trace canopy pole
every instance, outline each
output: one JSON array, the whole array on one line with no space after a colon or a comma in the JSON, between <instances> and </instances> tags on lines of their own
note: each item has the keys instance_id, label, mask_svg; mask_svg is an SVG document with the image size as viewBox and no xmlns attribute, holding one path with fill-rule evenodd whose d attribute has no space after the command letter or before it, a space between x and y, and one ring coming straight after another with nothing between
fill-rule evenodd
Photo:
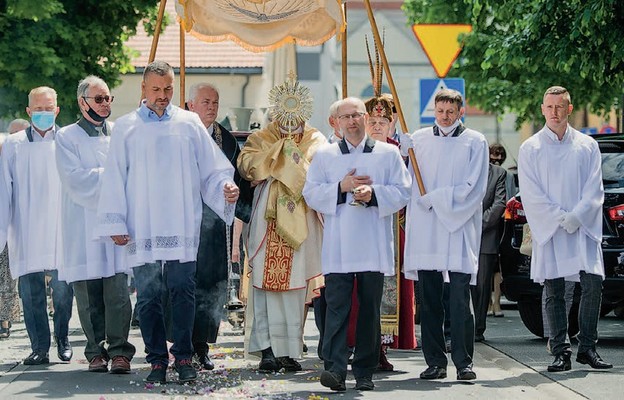
<instances>
[{"instance_id":1,"label":"canopy pole","mask_svg":"<svg viewBox=\"0 0 624 400\"><path fill-rule=\"evenodd\" d=\"M182 23L179 27L180 33L180 72L179 70L180 78L180 108L185 109L185 30Z\"/></svg>"},{"instance_id":2,"label":"canopy pole","mask_svg":"<svg viewBox=\"0 0 624 400\"><path fill-rule=\"evenodd\" d=\"M343 9L345 21L345 29L342 35L341 41L342 43L342 97L343 99L348 97L347 84L347 31L348 27L347 18L347 5L346 1L343 5Z\"/></svg>"},{"instance_id":3,"label":"canopy pole","mask_svg":"<svg viewBox=\"0 0 624 400\"><path fill-rule=\"evenodd\" d=\"M157 20L151 46L149 58L148 63L150 63L154 61L159 38L161 30L162 21L164 17L165 7L168 0L161 0L160 3Z\"/></svg>"},{"instance_id":4,"label":"canopy pole","mask_svg":"<svg viewBox=\"0 0 624 400\"><path fill-rule=\"evenodd\" d=\"M408 131L407 125L403 114L398 95L388 63L382 42L369 0L364 0L373 35L382 60L383 67L386 73L386 75L393 97L394 104L396 108L403 132L407 133ZM421 174L417 162L413 148L410 148L408 152L409 153L409 157L419 189L421 196L426 193Z\"/></svg>"}]
</instances>

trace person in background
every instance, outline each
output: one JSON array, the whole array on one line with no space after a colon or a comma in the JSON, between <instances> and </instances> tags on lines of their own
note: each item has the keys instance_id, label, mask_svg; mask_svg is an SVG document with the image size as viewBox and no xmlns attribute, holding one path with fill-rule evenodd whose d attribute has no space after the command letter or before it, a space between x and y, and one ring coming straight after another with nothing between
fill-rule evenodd
<instances>
[{"instance_id":1,"label":"person in background","mask_svg":"<svg viewBox=\"0 0 624 400\"><path fill-rule=\"evenodd\" d=\"M544 285L551 352L555 359L548 367L549 373L571 370L571 346L567 336L568 318L565 299L566 281L580 281L581 295L578 318L580 331L577 337L579 344L576 361L596 369L608 369L614 366L602 360L596 349L598 334L597 330L602 294L602 281L605 276L601 243L604 194L601 165L601 155L597 142L569 125L568 119L573 110L570 93L563 86L552 86L545 91L541 107L542 114L545 118L545 126L521 145L518 160L519 181L522 193L522 203L532 233L531 279Z\"/></svg>"},{"instance_id":2,"label":"person in background","mask_svg":"<svg viewBox=\"0 0 624 400\"><path fill-rule=\"evenodd\" d=\"M127 285L127 268L122 248L113 244L110 240L93 240L93 229L97 225L96 214L102 176L113 125L106 120L110 115L113 98L107 85L101 78L91 75L80 81L77 88L77 100L81 115L77 122L60 129L56 139L56 164L62 186L61 213L61 226L63 249L63 262L59 270L59 278L72 284L81 325L87 340L85 347L85 356L89 363L88 372L107 372L109 360L111 374L130 374L130 363L135 353L135 347L128 341L131 313L131 306Z\"/></svg>"},{"instance_id":3,"label":"person in background","mask_svg":"<svg viewBox=\"0 0 624 400\"><path fill-rule=\"evenodd\" d=\"M60 220L60 182L55 163L55 141L58 128L55 121L60 109L57 104L57 93L52 87L40 86L31 90L28 96L29 104L26 110L31 119L31 127L9 136L3 145L0 168L0 248L8 241L11 276L19 278L18 285L24 312L24 319L31 345L31 354L23 360L25 365L49 364L50 332L46 300L46 273L51 275L50 285L55 308L53 316L55 341L59 360L67 362L71 360L73 353L68 337L72 312L73 294L72 288L65 282L58 279L58 269L61 265Z\"/></svg>"},{"instance_id":4,"label":"person in background","mask_svg":"<svg viewBox=\"0 0 624 400\"><path fill-rule=\"evenodd\" d=\"M8 252L6 245L0 254L0 339L9 338L12 321L17 321L20 317L19 295L17 289L16 280L12 278L9 267ZM9 123L8 130L8 134L14 134L27 128L31 125L27 120L21 119L15 119Z\"/></svg>"},{"instance_id":5,"label":"person in background","mask_svg":"<svg viewBox=\"0 0 624 400\"><path fill-rule=\"evenodd\" d=\"M193 346L196 360L203 370L214 370L214 365L209 356L209 343L215 343L218 335L223 308L230 293L226 293L228 278L226 224L211 208L203 203L202 219L197 259L195 305L195 315L193 331ZM205 128L231 164L235 168L240 151L236 138L226 129L216 121L219 110L219 93L216 87L208 83L198 83L191 86L189 92L188 109L199 116ZM234 227L249 221L251 204L251 190L249 181L243 180L235 169L234 182L240 189L240 195L236 207ZM241 230L231 227L227 227L230 231L232 256L238 252L239 242L233 234Z\"/></svg>"}]
</instances>

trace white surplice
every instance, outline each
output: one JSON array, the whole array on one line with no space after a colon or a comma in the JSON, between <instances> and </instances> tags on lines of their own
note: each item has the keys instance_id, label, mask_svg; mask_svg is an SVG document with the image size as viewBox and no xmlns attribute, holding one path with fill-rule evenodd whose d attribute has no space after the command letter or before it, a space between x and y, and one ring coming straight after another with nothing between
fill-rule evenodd
<instances>
[{"instance_id":1,"label":"white surplice","mask_svg":"<svg viewBox=\"0 0 624 400\"><path fill-rule=\"evenodd\" d=\"M371 153L358 153L342 154L338 143L327 144L317 151L308 171L303 194L309 206L324 215L324 232L322 250L322 269L324 275L332 273L380 272L387 276L395 275L394 250L394 233L392 229L393 214L405 206L409 200L411 180L397 147L383 142L376 142ZM339 183L350 170L356 168L356 175L370 175L378 206L366 207L349 205L353 198L349 192L345 203L337 204Z\"/></svg>"},{"instance_id":2,"label":"white surplice","mask_svg":"<svg viewBox=\"0 0 624 400\"><path fill-rule=\"evenodd\" d=\"M476 284L482 224L482 203L487 186L489 154L487 141L481 133L467 128L457 137L434 136L432 126L416 131L412 136L413 146L426 191L426 199L422 199L415 178L412 187L412 196L407 208L404 270L406 278L418 280L418 270L434 270L443 272L444 280L449 281L448 272L460 272L472 275L471 284ZM431 210L419 203L431 204Z\"/></svg>"},{"instance_id":3,"label":"white surplice","mask_svg":"<svg viewBox=\"0 0 624 400\"><path fill-rule=\"evenodd\" d=\"M119 273L127 272L123 247L115 246L110 238L94 239L93 233L96 223L98 201L100 193L100 180L109 147L110 136L91 137L76 123L58 130L56 141L56 163L62 185L61 212L61 230L63 238L63 262L59 270L59 279L69 283L78 281L109 277Z\"/></svg>"},{"instance_id":4,"label":"white surplice","mask_svg":"<svg viewBox=\"0 0 624 400\"><path fill-rule=\"evenodd\" d=\"M98 225L95 230L99 237L128 234L131 240L126 247L129 268L152 262L172 260L187 262L196 260L202 214L202 199L218 215L228 223L232 223L234 207L230 205L226 207L223 190L225 183L233 183L234 168L210 136L196 114L170 104L162 118L154 117L155 113L142 104L140 108L117 119L111 137L110 149L102 177L102 184L98 208Z\"/></svg>"},{"instance_id":5,"label":"white surplice","mask_svg":"<svg viewBox=\"0 0 624 400\"><path fill-rule=\"evenodd\" d=\"M3 176L0 180L0 247L4 247L5 239L8 243L11 275L15 278L31 273L57 269L61 261L60 214L60 183L55 163L55 153L54 130L49 130L43 138L33 129L34 142L29 142L25 130L8 136L2 147L0 172Z\"/></svg>"},{"instance_id":6,"label":"white surplice","mask_svg":"<svg viewBox=\"0 0 624 400\"><path fill-rule=\"evenodd\" d=\"M549 128L545 127L523 143L520 148L518 160L518 173L522 202L532 234L531 278L536 282L563 277L571 281L579 281L579 270L604 277L603 259L600 244L602 240L602 208L604 197L602 178L600 150L595 140L568 126L562 142ZM571 235L560 226L561 218L566 212L571 212L581 221L581 227Z\"/></svg>"}]
</instances>

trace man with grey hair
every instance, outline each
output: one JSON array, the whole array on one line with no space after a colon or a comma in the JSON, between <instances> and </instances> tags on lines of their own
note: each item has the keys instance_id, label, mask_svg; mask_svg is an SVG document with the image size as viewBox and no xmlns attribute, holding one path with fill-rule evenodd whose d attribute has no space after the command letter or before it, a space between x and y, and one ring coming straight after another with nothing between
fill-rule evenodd
<instances>
[{"instance_id":1,"label":"man with grey hair","mask_svg":"<svg viewBox=\"0 0 624 400\"><path fill-rule=\"evenodd\" d=\"M89 362L88 371L93 372L108 372L108 361L112 359L110 372L114 374L130 373L130 361L135 353L135 348L128 340L131 312L131 307L127 286L127 269L123 255L123 249L109 241L92 241L104 163L108 152L112 124L106 120L110 115L113 98L107 85L101 78L91 75L80 81L77 90L77 101L82 115L78 121L61 129L57 134L56 162L62 186L61 209L61 231L63 238L63 265L59 270L59 277L73 285L80 322L86 337L85 356Z\"/></svg>"},{"instance_id":2,"label":"man with grey hair","mask_svg":"<svg viewBox=\"0 0 624 400\"><path fill-rule=\"evenodd\" d=\"M111 238L116 245L125 246L128 266L133 268L138 296L137 304L140 329L148 352L146 359L153 367L145 381L165 383L169 360L163 300L165 290L171 300L173 345L171 349L180 382L194 381L198 375L192 364L193 347L192 335L195 312L195 278L203 200L223 221L232 222L239 189L233 182L234 168L209 135L197 114L182 109L171 104L174 87L174 72L170 65L161 61L154 61L145 68L142 84L144 98L139 108L117 119L102 179L97 215L96 236Z\"/></svg>"},{"instance_id":3,"label":"man with grey hair","mask_svg":"<svg viewBox=\"0 0 624 400\"><path fill-rule=\"evenodd\" d=\"M226 291L228 267L226 234L225 236L226 225L212 209L204 204L203 208L199 247L197 257L195 305L196 306L193 333L193 346L197 362L204 370L211 370L215 367L208 355L209 343L216 343L223 307L226 301ZM207 83L199 83L190 86L188 105L189 110L197 114L213 139L234 168L240 151L236 138L226 129L216 121L219 109L219 93L216 87ZM235 170L234 181L239 187L241 191L235 214L237 218L235 224L243 224L239 221L249 222L252 196L249 182L241 178L239 172ZM235 239L233 229L229 226L231 238L232 255L236 254L239 241Z\"/></svg>"},{"instance_id":4,"label":"man with grey hair","mask_svg":"<svg viewBox=\"0 0 624 400\"><path fill-rule=\"evenodd\" d=\"M9 124L8 128L8 132L9 134L13 134L26 129L30 126L30 124L27 120L19 118L12 120Z\"/></svg>"},{"instance_id":5,"label":"man with grey hair","mask_svg":"<svg viewBox=\"0 0 624 400\"><path fill-rule=\"evenodd\" d=\"M31 90L29 94L29 104L26 110L31 119L32 126L8 137L3 146L0 169L0 249L8 241L11 276L19 278L18 286L23 305L25 325L31 342L31 353L24 361L25 365L49 364L50 333L46 300L46 274L52 277L50 284L54 306L54 334L57 345L58 356L61 361L70 361L73 354L68 338L68 324L71 317L73 297L72 289L66 282L58 280L58 269L62 260L59 237L60 183L55 164L55 141L58 128L54 122L60 110L57 104L57 95L55 90L44 85Z\"/></svg>"},{"instance_id":6,"label":"man with grey hair","mask_svg":"<svg viewBox=\"0 0 624 400\"><path fill-rule=\"evenodd\" d=\"M337 118L338 114L338 107L342 101L342 99L336 101L330 105L329 112L328 122L333 131L328 138L328 142L333 143L342 140L342 136L338 122Z\"/></svg>"}]
</instances>

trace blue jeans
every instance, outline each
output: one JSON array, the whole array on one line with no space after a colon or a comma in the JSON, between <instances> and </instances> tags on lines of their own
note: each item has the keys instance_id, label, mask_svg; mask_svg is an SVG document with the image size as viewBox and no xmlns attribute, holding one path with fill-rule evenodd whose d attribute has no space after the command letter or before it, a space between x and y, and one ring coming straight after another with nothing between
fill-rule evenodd
<instances>
[{"instance_id":1,"label":"blue jeans","mask_svg":"<svg viewBox=\"0 0 624 400\"><path fill-rule=\"evenodd\" d=\"M18 283L19 293L23 303L25 324L31 343L32 352L48 353L51 343L46 299L45 278L46 272L37 272L21 276ZM73 289L64 281L58 281L58 271L48 271L52 278L49 284L52 291L52 297L54 305L54 314L53 318L55 338L66 338L68 334L68 325L72 315Z\"/></svg>"},{"instance_id":2,"label":"blue jeans","mask_svg":"<svg viewBox=\"0 0 624 400\"><path fill-rule=\"evenodd\" d=\"M181 263L177 260L164 262L164 266L159 263L149 263L133 268L137 291L137 305L139 324L144 342L148 352L145 360L151 364L168 365L167 338L164 312L163 293L167 292L171 301L173 333L173 345L170 350L177 362L191 358L193 353L192 336L195 312L195 284L196 262Z\"/></svg>"}]
</instances>

